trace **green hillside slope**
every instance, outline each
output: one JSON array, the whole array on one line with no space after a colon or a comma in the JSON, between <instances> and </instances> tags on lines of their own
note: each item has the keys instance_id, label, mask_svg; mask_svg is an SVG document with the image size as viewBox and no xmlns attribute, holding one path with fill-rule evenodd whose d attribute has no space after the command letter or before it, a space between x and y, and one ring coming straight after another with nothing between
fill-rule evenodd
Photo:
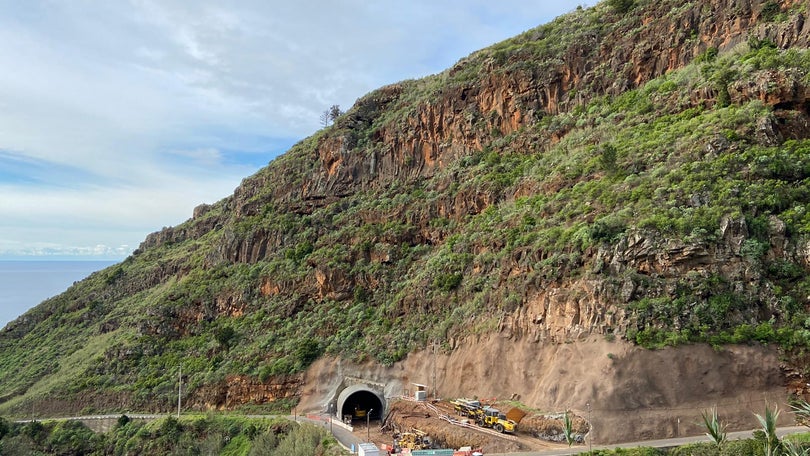
<instances>
[{"instance_id":1,"label":"green hillside slope","mask_svg":"<svg viewBox=\"0 0 810 456\"><path fill-rule=\"evenodd\" d=\"M323 355L390 364L434 340L450 351L461 337L510 330L513 336L563 342L583 332L623 338L650 347L699 341L720 344L756 341L779 344L793 367L805 369L804 354L810 343L810 115L810 57L804 32L805 2L758 2L735 9L712 1L638 1L627 14L606 3L578 11L469 56L442 74L384 87L362 98L333 125L304 140L243 183L233 194L213 205L197 207L192 220L150 235L134 255L42 303L0 332L0 413L19 415L89 409L170 409L180 365L189 385L186 402L199 409L261 406L284 409L294 405L301 372ZM548 302L566 304L555 311Z\"/></svg>"}]
</instances>

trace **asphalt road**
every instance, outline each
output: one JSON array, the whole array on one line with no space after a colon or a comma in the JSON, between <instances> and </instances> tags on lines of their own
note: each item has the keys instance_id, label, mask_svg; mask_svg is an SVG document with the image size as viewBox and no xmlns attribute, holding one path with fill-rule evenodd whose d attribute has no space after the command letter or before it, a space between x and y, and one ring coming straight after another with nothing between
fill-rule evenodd
<instances>
[{"instance_id":1,"label":"asphalt road","mask_svg":"<svg viewBox=\"0 0 810 456\"><path fill-rule=\"evenodd\" d=\"M603 449L628 448L643 447L666 448L673 447L700 442L707 442L711 441L705 434L697 436L645 441L641 441L610 445L597 445L593 446L592 450ZM558 456L586 454L590 451L587 445L578 445L570 448L538 451L534 452L502 453L487 453L487 456ZM808 432L808 428L800 426L778 428L777 432L780 437L790 434ZM728 433L728 440L735 440L751 438L753 431L760 428L747 431L732 432Z\"/></svg>"}]
</instances>

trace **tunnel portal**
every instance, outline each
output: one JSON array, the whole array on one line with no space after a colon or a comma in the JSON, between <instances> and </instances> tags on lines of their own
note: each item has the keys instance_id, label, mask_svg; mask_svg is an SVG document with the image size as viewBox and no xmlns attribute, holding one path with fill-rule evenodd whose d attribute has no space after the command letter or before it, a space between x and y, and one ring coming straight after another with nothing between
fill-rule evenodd
<instances>
[{"instance_id":1,"label":"tunnel portal","mask_svg":"<svg viewBox=\"0 0 810 456\"><path fill-rule=\"evenodd\" d=\"M384 416L385 405L386 407L384 396L368 385L356 384L347 388L340 393L338 400L337 409L339 413L338 418L343 419L346 415L351 416L353 420L377 420ZM364 414L371 410L371 415L367 418Z\"/></svg>"}]
</instances>

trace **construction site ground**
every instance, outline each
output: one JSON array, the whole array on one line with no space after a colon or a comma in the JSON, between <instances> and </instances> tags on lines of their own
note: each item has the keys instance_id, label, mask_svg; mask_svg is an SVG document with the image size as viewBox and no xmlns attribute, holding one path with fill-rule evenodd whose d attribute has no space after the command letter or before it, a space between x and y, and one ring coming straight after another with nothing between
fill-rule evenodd
<instances>
[{"instance_id":1,"label":"construction site ground","mask_svg":"<svg viewBox=\"0 0 810 456\"><path fill-rule=\"evenodd\" d=\"M408 432L418 429L428 434L437 448L458 448L464 446L483 449L484 453L500 453L530 451L537 451L546 449L567 448L567 444L540 439L536 435L558 434L562 431L561 420L532 414L525 416L518 425L515 434L500 434L490 429L483 428L456 414L452 404L443 400L423 402L400 400L390 404L386 421L374 420L367 429L365 422L359 421L354 422L354 434L364 442L368 439L379 447L383 444L392 445L396 432ZM574 421L575 428L588 425L577 416ZM512 407L500 406L505 413ZM458 425L466 422L468 426Z\"/></svg>"}]
</instances>

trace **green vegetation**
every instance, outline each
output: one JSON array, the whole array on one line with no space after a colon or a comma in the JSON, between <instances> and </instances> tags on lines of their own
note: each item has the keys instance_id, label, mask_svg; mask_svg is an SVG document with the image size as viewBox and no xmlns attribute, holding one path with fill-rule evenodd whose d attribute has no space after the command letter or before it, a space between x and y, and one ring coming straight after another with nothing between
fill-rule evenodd
<instances>
[{"instance_id":1,"label":"green vegetation","mask_svg":"<svg viewBox=\"0 0 810 456\"><path fill-rule=\"evenodd\" d=\"M33 422L24 424L7 422L0 417L0 429L6 429L0 435L0 454L19 455L96 455L157 454L165 455L212 454L231 456L273 455L308 456L315 455L326 456L347 454L324 428L309 424L301 424L279 419L275 420L253 419L229 416L209 415L205 417L176 419L169 417L148 424L137 420L119 419L118 424L112 431L102 434L96 434L80 422L66 421Z\"/></svg>"},{"instance_id":2,"label":"green vegetation","mask_svg":"<svg viewBox=\"0 0 810 456\"><path fill-rule=\"evenodd\" d=\"M635 3L635 0L607 0L607 4L615 11L620 14L624 14L630 11L633 7Z\"/></svg>"},{"instance_id":3,"label":"green vegetation","mask_svg":"<svg viewBox=\"0 0 810 456\"><path fill-rule=\"evenodd\" d=\"M776 431L778 417L780 413L777 407L773 409L766 405L765 411L764 415L756 414L756 418L760 423L762 427L762 432L764 436L764 452L765 456L774 456L780 453L781 447L781 443Z\"/></svg>"},{"instance_id":4,"label":"green vegetation","mask_svg":"<svg viewBox=\"0 0 810 456\"><path fill-rule=\"evenodd\" d=\"M563 434L567 443L570 448L575 441L575 437L573 425L573 421L570 415L569 411L566 410L563 417Z\"/></svg>"},{"instance_id":5,"label":"green vegetation","mask_svg":"<svg viewBox=\"0 0 810 456\"><path fill-rule=\"evenodd\" d=\"M610 36L637 37L644 25L636 9L674 15L684 3L639 1L585 8L471 55L442 74L388 86L361 98L352 109L245 181L236 192L192 220L152 236L136 254L40 305L0 334L0 413L24 417L50 396L78 402L91 409L110 409L109 396L127 408L173 409L178 370L183 369L186 399L214 396L236 384L283 386L322 355L392 364L435 339L447 350L457 337L498 331L500 321L548 290L579 292L577 281L600 284L596 306L613 306L627 317L619 336L650 349L693 342L776 344L788 360L802 360L810 348L810 277L798 251L810 237L810 142L797 126L806 120L806 103L772 105L760 100L780 94L779 80L799 88L810 84L810 51L781 49L758 37L725 53L709 47L693 63L636 87L617 70L594 62L602 40ZM425 164L425 151L393 150L421 121L415 113L434 112L441 104L458 118L458 135L435 147L448 151L434 168ZM503 114L471 101L486 81L532 81L538 87L517 105L528 117L515 132L502 129ZM588 77L566 89L554 111L535 106L545 84L558 83L567 55L587 66ZM249 410L288 410L296 404L292 394L283 399L242 405ZM341 150L333 179L326 145ZM762 87L762 94L745 94L750 87ZM620 80L632 89L615 89Z\"/></svg>"},{"instance_id":6,"label":"green vegetation","mask_svg":"<svg viewBox=\"0 0 810 456\"><path fill-rule=\"evenodd\" d=\"M724 426L719 419L716 407L711 410L711 414L707 411L702 411L702 419L707 431L707 434L717 446L719 451L722 448L723 444L727 442L727 434Z\"/></svg>"}]
</instances>

